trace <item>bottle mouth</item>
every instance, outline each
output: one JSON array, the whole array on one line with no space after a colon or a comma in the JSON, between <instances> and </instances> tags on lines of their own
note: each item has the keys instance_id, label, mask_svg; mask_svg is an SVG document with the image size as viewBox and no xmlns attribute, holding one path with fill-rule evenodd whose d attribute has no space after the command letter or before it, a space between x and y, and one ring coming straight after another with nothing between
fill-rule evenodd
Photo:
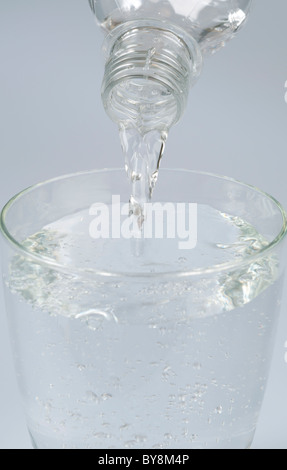
<instances>
[{"instance_id":1,"label":"bottle mouth","mask_svg":"<svg viewBox=\"0 0 287 470\"><path fill-rule=\"evenodd\" d=\"M177 30L165 29L166 25L160 22L151 21L147 23L138 21L125 24L115 29L108 37L105 46L107 59L102 90L102 96L105 109L112 120L118 123L133 125L144 132L156 128L168 129L180 119L184 111L191 85L198 77L201 69L202 59L200 51L196 42L189 37L188 44Z\"/></svg>"}]
</instances>

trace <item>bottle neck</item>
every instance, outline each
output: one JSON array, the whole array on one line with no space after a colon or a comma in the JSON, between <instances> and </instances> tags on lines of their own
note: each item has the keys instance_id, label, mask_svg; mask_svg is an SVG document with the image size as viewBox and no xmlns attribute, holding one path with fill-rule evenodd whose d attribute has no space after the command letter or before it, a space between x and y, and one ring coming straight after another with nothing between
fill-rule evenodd
<instances>
[{"instance_id":1,"label":"bottle neck","mask_svg":"<svg viewBox=\"0 0 287 470\"><path fill-rule=\"evenodd\" d=\"M126 127L136 127L143 134L155 129L166 131L181 118L184 112L188 98L190 88L200 74L202 59L198 44L191 37L185 38L182 30L154 21L134 21L117 27L107 39L105 45L107 57L102 93L103 102L106 110L111 119L119 125Z\"/></svg>"}]
</instances>

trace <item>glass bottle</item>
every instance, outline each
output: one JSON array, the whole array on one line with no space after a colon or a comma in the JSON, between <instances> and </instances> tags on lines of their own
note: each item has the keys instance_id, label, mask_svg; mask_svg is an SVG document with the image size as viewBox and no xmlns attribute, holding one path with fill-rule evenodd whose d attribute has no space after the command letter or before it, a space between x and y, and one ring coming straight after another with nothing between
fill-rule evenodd
<instances>
[{"instance_id":1,"label":"glass bottle","mask_svg":"<svg viewBox=\"0 0 287 470\"><path fill-rule=\"evenodd\" d=\"M180 119L183 114L188 98L189 90L200 75L204 56L215 52L234 36L244 24L248 16L252 0L89 0L98 22L106 33L105 49L106 57L106 65L102 91L103 102L108 115L120 126L136 128L143 134L155 129L166 131Z\"/></svg>"}]
</instances>

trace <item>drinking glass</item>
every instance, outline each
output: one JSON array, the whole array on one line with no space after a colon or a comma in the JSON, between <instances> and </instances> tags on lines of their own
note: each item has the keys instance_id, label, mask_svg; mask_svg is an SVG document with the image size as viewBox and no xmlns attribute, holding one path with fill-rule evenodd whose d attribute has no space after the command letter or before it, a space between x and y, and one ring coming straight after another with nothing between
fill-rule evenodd
<instances>
[{"instance_id":1,"label":"drinking glass","mask_svg":"<svg viewBox=\"0 0 287 470\"><path fill-rule=\"evenodd\" d=\"M229 178L199 172L161 169L152 200L145 207L145 221L129 213L130 188L124 170L98 170L61 177L29 188L13 198L1 212L2 266L7 312L17 375L30 435L35 449L246 449L251 447L267 383L276 333L285 266L286 213L277 201L258 189Z\"/></svg>"}]
</instances>

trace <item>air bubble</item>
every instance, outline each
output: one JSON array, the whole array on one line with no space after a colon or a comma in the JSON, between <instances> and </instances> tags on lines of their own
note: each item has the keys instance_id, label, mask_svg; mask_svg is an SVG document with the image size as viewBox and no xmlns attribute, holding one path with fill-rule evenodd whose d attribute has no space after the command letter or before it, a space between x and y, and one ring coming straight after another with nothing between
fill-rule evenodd
<instances>
[{"instance_id":1,"label":"air bubble","mask_svg":"<svg viewBox=\"0 0 287 470\"><path fill-rule=\"evenodd\" d=\"M129 440L131 441L127 441L124 443L124 447L127 448L132 448L138 443L134 440Z\"/></svg>"},{"instance_id":2,"label":"air bubble","mask_svg":"<svg viewBox=\"0 0 287 470\"><path fill-rule=\"evenodd\" d=\"M215 414L221 415L223 412L223 407L222 406L218 406L215 410Z\"/></svg>"},{"instance_id":3,"label":"air bubble","mask_svg":"<svg viewBox=\"0 0 287 470\"><path fill-rule=\"evenodd\" d=\"M106 401L112 398L112 395L108 393L105 393L101 395L101 399L104 401Z\"/></svg>"},{"instance_id":4,"label":"air bubble","mask_svg":"<svg viewBox=\"0 0 287 470\"><path fill-rule=\"evenodd\" d=\"M97 439L109 439L111 436L108 434L100 432L96 433L94 433L93 436Z\"/></svg>"},{"instance_id":5,"label":"air bubble","mask_svg":"<svg viewBox=\"0 0 287 470\"><path fill-rule=\"evenodd\" d=\"M136 442L139 443L143 443L147 441L147 437L144 435L137 435L134 437Z\"/></svg>"},{"instance_id":6,"label":"air bubble","mask_svg":"<svg viewBox=\"0 0 287 470\"><path fill-rule=\"evenodd\" d=\"M100 403L98 402L100 401L98 396L97 395L97 394L92 391L87 391L86 394L86 398L87 396L88 400L96 403Z\"/></svg>"},{"instance_id":7,"label":"air bubble","mask_svg":"<svg viewBox=\"0 0 287 470\"><path fill-rule=\"evenodd\" d=\"M162 375L162 379L165 381L167 381L171 378L177 375L175 373L170 366L166 366L163 371Z\"/></svg>"},{"instance_id":8,"label":"air bubble","mask_svg":"<svg viewBox=\"0 0 287 470\"><path fill-rule=\"evenodd\" d=\"M121 425L119 429L121 430L119 431L124 431L128 429L128 427L129 429L131 425L127 423L126 423L122 425Z\"/></svg>"}]
</instances>

